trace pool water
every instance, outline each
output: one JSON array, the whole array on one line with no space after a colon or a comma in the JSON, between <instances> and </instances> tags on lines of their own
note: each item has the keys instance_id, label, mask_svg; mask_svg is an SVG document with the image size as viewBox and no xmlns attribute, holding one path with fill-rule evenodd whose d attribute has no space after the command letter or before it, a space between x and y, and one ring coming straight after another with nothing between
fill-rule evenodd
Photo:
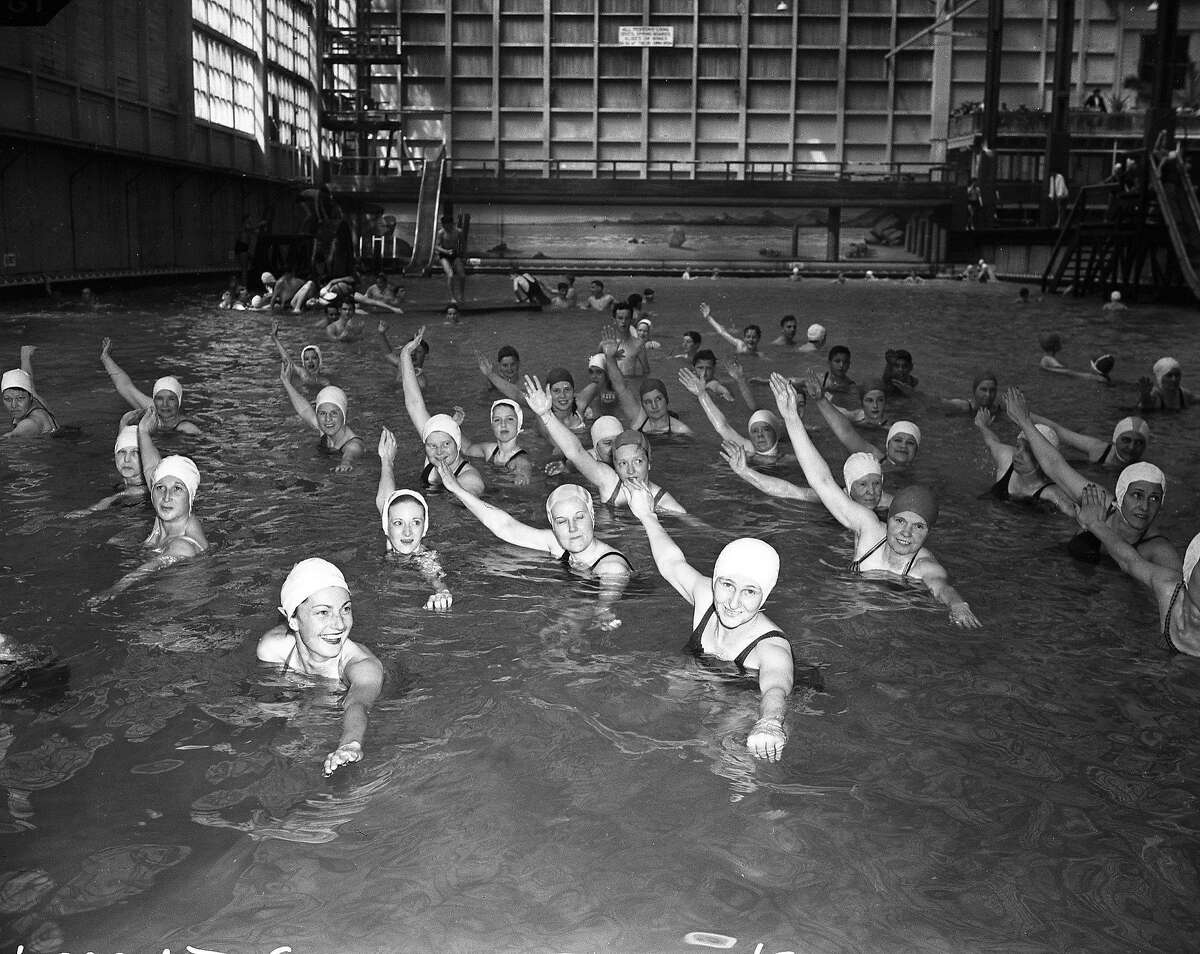
<instances>
[{"instance_id":1,"label":"pool water","mask_svg":"<svg viewBox=\"0 0 1200 954\"><path fill-rule=\"evenodd\" d=\"M386 561L374 502L380 425L398 433L397 483L415 485L422 451L374 332L351 344L322 344L331 380L350 392L350 421L370 450L354 474L335 475L283 395L267 316L202 308L214 289L168 288L111 296L112 308L84 315L8 305L0 319L5 368L31 343L39 391L76 437L0 448L0 628L42 665L8 672L0 698L0 951L183 951L187 945L219 952L680 952L720 943L737 952L1192 951L1197 935L1200 663L1162 651L1151 596L1112 568L1077 565L1064 552L1069 520L977 498L994 480L991 461L969 418L909 407L925 434L913 475L942 493L942 516L929 541L985 628L959 631L925 592L852 577L850 538L820 509L766 499L727 470L705 417L674 379L678 361L653 361L697 439L656 439L653 474L697 518L664 523L702 573L730 538L760 535L781 550L784 570L766 610L824 675L825 690L791 697L785 758L775 765L753 761L743 743L757 712L757 692L684 656L692 612L654 570L644 533L629 513L598 514L598 532L640 568L610 633L594 624L597 589L544 558L500 543L446 496L431 498L432 534L456 601L448 614L425 613L421 578ZM982 367L1026 388L1032 408L1099 437L1133 404L1136 380L1163 353L1182 358L1187 386L1200 343L1194 310L1141 307L1113 315L1093 301L1055 299L1017 306L1015 286L629 278L605 278L618 294L657 288L655 328L668 355L690 327L715 340L696 312L702 299L728 324L756 320L772 338L783 313L821 322L854 352L853 378L876 376L886 347L908 347L924 389L961 397ZM114 426L124 408L98 361L101 337L113 336L113 356L142 388L169 372L185 383L184 410L205 436L162 440L159 448L193 455L203 475L196 506L215 549L207 558L169 569L93 610L85 602L137 564L150 510L120 507L78 522L62 516L111 492ZM294 561L319 554L341 566L354 593L354 634L384 661L389 681L371 716L363 762L324 780L319 765L341 731L337 697L326 688L265 670L253 660L256 637L277 622L278 587ZM473 355L514 343L528 373L567 363L582 384L602 323L590 312L473 314L452 328L431 313L445 286L433 279L410 283L409 316L389 319L394 342L428 319L430 411L463 405L467 436L488 440L487 395ZM1200 411L1155 419L1149 455L1171 478L1160 527L1181 550L1197 529ZM1079 367L1102 350L1118 355L1114 388L1063 380L1038 371L1038 333L1061 332L1067 362ZM516 487L489 473L489 500L542 527L547 484ZM294 353L315 337L307 318L286 320L282 337ZM505 279L473 278L470 293L498 303L509 297ZM752 374L805 367L794 355L750 360ZM823 427L817 440L838 471L843 458ZM522 438L541 460L549 449L533 431Z\"/></svg>"}]
</instances>

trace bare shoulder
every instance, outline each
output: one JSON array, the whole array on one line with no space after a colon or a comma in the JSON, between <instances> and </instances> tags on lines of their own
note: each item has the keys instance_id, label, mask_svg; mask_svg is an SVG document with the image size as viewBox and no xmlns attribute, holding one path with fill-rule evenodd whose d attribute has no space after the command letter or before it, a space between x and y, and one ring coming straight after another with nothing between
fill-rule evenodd
<instances>
[{"instance_id":1,"label":"bare shoulder","mask_svg":"<svg viewBox=\"0 0 1200 954\"><path fill-rule=\"evenodd\" d=\"M257 658L261 661L282 663L286 661L294 646L294 638L286 625L280 624L267 631L259 640L256 652Z\"/></svg>"}]
</instances>

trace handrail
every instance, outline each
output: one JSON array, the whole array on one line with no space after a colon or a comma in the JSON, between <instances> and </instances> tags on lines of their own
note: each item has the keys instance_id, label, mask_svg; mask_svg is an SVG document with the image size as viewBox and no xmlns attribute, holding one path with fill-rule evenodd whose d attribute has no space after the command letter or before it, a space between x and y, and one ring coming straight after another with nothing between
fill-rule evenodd
<instances>
[{"instance_id":1,"label":"handrail","mask_svg":"<svg viewBox=\"0 0 1200 954\"><path fill-rule=\"evenodd\" d=\"M1149 165L1151 182L1159 202L1160 211L1172 240L1182 273L1189 287L1196 296L1200 299L1200 278L1190 255L1178 218L1178 203L1173 201L1161 176L1162 167L1165 163L1169 154L1163 153L1155 154L1157 150L1151 152ZM1192 217L1192 229L1200 232L1200 221ZM1187 213L1192 214L1192 207L1187 207ZM1186 179L1186 171L1182 171L1182 177Z\"/></svg>"}]
</instances>

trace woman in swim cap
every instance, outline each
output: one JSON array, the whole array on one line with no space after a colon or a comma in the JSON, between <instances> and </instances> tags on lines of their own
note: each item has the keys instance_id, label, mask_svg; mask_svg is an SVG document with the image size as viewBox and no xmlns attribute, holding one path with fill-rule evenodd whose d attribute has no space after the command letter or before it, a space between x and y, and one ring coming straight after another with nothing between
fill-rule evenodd
<instances>
[{"instance_id":1,"label":"woman in swim cap","mask_svg":"<svg viewBox=\"0 0 1200 954\"><path fill-rule=\"evenodd\" d=\"M732 471L752 486L770 496L807 503L820 503L820 497L812 488L800 486L777 476L761 472L748 466L744 449L740 444L727 441L722 444L721 455ZM847 495L856 502L876 511L889 505L893 495L884 490L880 463L872 454L856 453L849 456L843 467L844 484Z\"/></svg>"},{"instance_id":2,"label":"woman in swim cap","mask_svg":"<svg viewBox=\"0 0 1200 954\"><path fill-rule=\"evenodd\" d=\"M612 440L612 466L603 463L586 450L575 435L565 428L552 412L552 399L535 377L526 376L526 401L532 412L538 415L551 439L584 478L595 486L603 502L611 506L628 506L628 495L623 482L630 477L648 480L651 453L649 442L642 433L631 429L625 430ZM665 489L653 484L655 505L665 512L686 513L684 509Z\"/></svg>"},{"instance_id":3,"label":"woman in swim cap","mask_svg":"<svg viewBox=\"0 0 1200 954\"><path fill-rule=\"evenodd\" d=\"M127 373L120 368L110 354L112 341L109 337L102 338L101 360L117 392L135 409L155 408L158 432L175 431L195 436L201 433L196 424L180 415L183 395L183 387L175 377L169 376L160 377L154 383L151 395L147 395L135 386Z\"/></svg>"},{"instance_id":4,"label":"woman in swim cap","mask_svg":"<svg viewBox=\"0 0 1200 954\"><path fill-rule=\"evenodd\" d=\"M482 459L495 468L504 470L512 474L516 485L526 485L530 482L533 471L533 464L526 450L519 445L517 439L523 427L523 413L520 403L509 398L503 397L492 402L490 410L490 422L495 440L491 442L464 442L463 453L468 457Z\"/></svg>"},{"instance_id":5,"label":"woman in swim cap","mask_svg":"<svg viewBox=\"0 0 1200 954\"><path fill-rule=\"evenodd\" d=\"M914 389L908 395L923 401L936 400L949 412L961 412L976 418L980 410L984 410L994 417L997 412L998 384L997 375L991 371L982 371L973 380L970 398L947 397Z\"/></svg>"},{"instance_id":6,"label":"woman in swim cap","mask_svg":"<svg viewBox=\"0 0 1200 954\"><path fill-rule=\"evenodd\" d=\"M1115 365L1115 358L1110 354L1103 354L1092 360L1089 371L1078 371L1065 366L1057 356L1063 347L1061 336L1056 333L1048 333L1040 336L1039 344L1044 353L1039 363L1040 369L1052 373L1103 384L1111 384L1109 376Z\"/></svg>"},{"instance_id":7,"label":"woman in swim cap","mask_svg":"<svg viewBox=\"0 0 1200 954\"><path fill-rule=\"evenodd\" d=\"M145 502L148 496L148 490L142 473L139 448L138 427L124 422L128 417L139 412L130 411L122 418L114 448L114 461L122 482L117 491L89 507L66 514L68 519L77 519L107 509L117 502L129 505Z\"/></svg>"},{"instance_id":8,"label":"woman in swim cap","mask_svg":"<svg viewBox=\"0 0 1200 954\"><path fill-rule=\"evenodd\" d=\"M1049 503L1068 516L1074 516L1075 502L1045 474L1023 436L1018 436L1015 446L1002 442L991 428L993 413L981 408L975 417L975 424L982 436L995 464L995 482L986 495L998 499L1032 503L1041 502ZM1034 425L1048 442L1057 447L1059 442L1056 433L1047 425Z\"/></svg>"},{"instance_id":9,"label":"woman in swim cap","mask_svg":"<svg viewBox=\"0 0 1200 954\"><path fill-rule=\"evenodd\" d=\"M1145 412L1162 411L1178 411L1188 408L1195 400L1195 396L1181 386L1182 371L1180 363L1174 357L1162 357L1155 362L1152 369L1153 381L1148 377L1142 377L1139 381L1140 394L1137 408Z\"/></svg>"},{"instance_id":10,"label":"woman in swim cap","mask_svg":"<svg viewBox=\"0 0 1200 954\"><path fill-rule=\"evenodd\" d=\"M298 416L321 435L319 447L322 452L330 454L340 454L340 460L334 469L338 474L352 472L355 464L365 453L364 443L349 427L347 421L348 399L343 389L330 385L318 392L314 404L310 405L306 398L300 394L291 382L295 367L290 360L285 358L281 370L280 379Z\"/></svg>"},{"instance_id":11,"label":"woman in swim cap","mask_svg":"<svg viewBox=\"0 0 1200 954\"><path fill-rule=\"evenodd\" d=\"M938 515L938 507L931 491L921 486L911 486L895 494L890 504L886 523L880 520L874 510L852 500L834 480L825 461L816 450L797 413L794 390L782 375L772 374L771 385L782 417L792 441L794 450L809 483L831 514L855 535L855 557L850 569L857 571L879 571L921 581L935 598L949 608L950 622L968 628L978 628L982 624L950 583L944 568L924 543Z\"/></svg>"},{"instance_id":12,"label":"woman in swim cap","mask_svg":"<svg viewBox=\"0 0 1200 954\"><path fill-rule=\"evenodd\" d=\"M921 430L914 422L905 420L895 422L891 424L882 448L873 444L860 435L846 415L827 400L815 372L810 369L805 380L809 403L815 403L834 434L849 452L873 454L885 467L905 467L913 463L917 455L922 438ZM772 388L775 388L775 374L772 374Z\"/></svg>"},{"instance_id":13,"label":"woman in swim cap","mask_svg":"<svg viewBox=\"0 0 1200 954\"><path fill-rule=\"evenodd\" d=\"M1099 465L1109 470L1119 470L1142 459L1147 449L1151 434L1149 426L1143 418L1131 416L1123 418L1115 425L1111 440L1107 442L1072 430L1040 414L1031 413L1030 417L1035 424L1048 426L1056 435L1060 445L1065 445L1085 454L1089 462Z\"/></svg>"},{"instance_id":14,"label":"woman in swim cap","mask_svg":"<svg viewBox=\"0 0 1200 954\"><path fill-rule=\"evenodd\" d=\"M445 583L445 575L436 552L424 546L424 538L429 529L429 507L424 497L414 490L396 488L394 476L394 464L396 453L396 441L391 431L383 427L378 447L381 468L375 505L381 516L389 557L413 563L434 591L425 604L425 609L443 611L452 608L452 595Z\"/></svg>"},{"instance_id":15,"label":"woman in swim cap","mask_svg":"<svg viewBox=\"0 0 1200 954\"><path fill-rule=\"evenodd\" d=\"M353 625L353 614L348 584L336 566L320 558L310 558L297 563L290 572L281 589L279 610L286 622L272 628L259 639L256 654L260 661L282 666L283 671L334 681L347 690L341 705L344 711L341 734L337 747L323 759L323 770L326 777L342 766L363 759L363 740L368 724L370 707L381 693L384 674L380 661L370 650L349 638Z\"/></svg>"},{"instance_id":16,"label":"woman in swim cap","mask_svg":"<svg viewBox=\"0 0 1200 954\"><path fill-rule=\"evenodd\" d=\"M37 346L21 346L20 355L21 367L4 373L0 382L0 392L6 411L11 415L12 429L0 436L3 440L33 437L53 434L58 428L56 420L37 394L33 379L32 356Z\"/></svg>"},{"instance_id":17,"label":"woman in swim cap","mask_svg":"<svg viewBox=\"0 0 1200 954\"><path fill-rule=\"evenodd\" d=\"M149 560L123 577L109 589L92 597L89 602L93 607L119 593L158 570L206 552L209 547L202 525L193 510L200 482L199 470L190 458L176 455L161 457L152 440L152 434L159 430L156 408L150 406L142 416L137 428L140 461L145 482L150 489L150 497L156 516L151 532L142 545L154 555Z\"/></svg>"},{"instance_id":18,"label":"woman in swim cap","mask_svg":"<svg viewBox=\"0 0 1200 954\"><path fill-rule=\"evenodd\" d=\"M399 357L406 410L424 445L427 460L420 476L421 487L428 490L441 484L436 462L444 461L467 489L476 494L481 494L484 489L484 480L478 470L464 456L464 442L458 422L452 416L444 414L430 415L416 377L412 357L423 341L425 327L421 326L412 339L401 348Z\"/></svg>"},{"instance_id":19,"label":"woman in swim cap","mask_svg":"<svg viewBox=\"0 0 1200 954\"><path fill-rule=\"evenodd\" d=\"M628 420L631 428L649 434L663 434L692 435L692 429L681 421L669 408L669 396L665 385L660 379L647 377L641 381L635 394L620 367L616 352L622 343L611 330L606 332L601 341L602 352L605 358L608 375L620 400L622 409Z\"/></svg>"},{"instance_id":20,"label":"woman in swim cap","mask_svg":"<svg viewBox=\"0 0 1200 954\"><path fill-rule=\"evenodd\" d=\"M756 410L749 419L748 428L749 437L744 437L729 425L727 418L716 405L704 382L691 368L681 368L678 373L679 382L698 399L701 408L714 428L724 441L740 445L748 462L760 465L772 465L788 460L790 456L781 450L782 423L773 412L763 409Z\"/></svg>"},{"instance_id":21,"label":"woman in swim cap","mask_svg":"<svg viewBox=\"0 0 1200 954\"><path fill-rule=\"evenodd\" d=\"M778 762L788 739L783 723L787 701L794 684L794 664L791 643L762 610L779 577L779 554L765 541L746 537L729 543L718 556L710 578L693 568L658 520L649 487L642 481L630 482L631 510L643 524L659 574L693 607L692 634L687 649L698 655L709 655L734 663L740 673L756 672L760 696L758 718L748 734L746 745L755 757Z\"/></svg>"},{"instance_id":22,"label":"woman in swim cap","mask_svg":"<svg viewBox=\"0 0 1200 954\"><path fill-rule=\"evenodd\" d=\"M317 345L308 344L303 347L300 354L300 364L296 366L296 373L304 384L312 386L318 385L325 386L330 382L321 374L323 367L323 354ZM272 323L271 338L283 360L290 361L290 356L278 338L280 324L276 318Z\"/></svg>"},{"instance_id":23,"label":"woman in swim cap","mask_svg":"<svg viewBox=\"0 0 1200 954\"><path fill-rule=\"evenodd\" d=\"M551 529L539 529L526 524L504 511L483 501L464 487L442 460L438 460L438 467L442 482L480 521L495 536L512 545L545 553L573 572L598 579L601 587L596 616L603 629L617 628L621 622L612 615L612 605L621 595L634 572L631 563L622 553L595 536L595 521L592 497L586 489L576 484L564 484L555 489L546 499L546 512Z\"/></svg>"},{"instance_id":24,"label":"woman in swim cap","mask_svg":"<svg viewBox=\"0 0 1200 954\"><path fill-rule=\"evenodd\" d=\"M611 416L616 414L620 406L620 401L607 371L605 354L599 353L590 357L588 365L589 383L580 390L577 397L577 404L581 407L584 420L590 422L601 416Z\"/></svg>"},{"instance_id":25,"label":"woman in swim cap","mask_svg":"<svg viewBox=\"0 0 1200 954\"><path fill-rule=\"evenodd\" d=\"M1113 529L1107 516L1108 496L1100 487L1089 485L1082 491L1077 520L1083 530L1095 536L1123 571L1150 589L1155 598L1163 647L1168 652L1200 657L1200 532L1190 541L1179 571L1148 560Z\"/></svg>"},{"instance_id":26,"label":"woman in swim cap","mask_svg":"<svg viewBox=\"0 0 1200 954\"><path fill-rule=\"evenodd\" d=\"M1136 548L1143 558L1176 571L1182 566L1179 554L1164 535L1150 533L1151 526L1158 516L1165 496L1166 480L1160 469L1143 461L1124 467L1118 478L1115 494L1107 514L1108 524L1125 542ZM1004 403L1009 416L1018 426L1044 472L1074 501L1080 500L1084 489L1092 483L1067 463L1060 453L1037 428L1022 392L1015 387L1005 391ZM1068 548L1072 555L1091 562L1101 559L1100 545L1095 537L1081 532L1073 538Z\"/></svg>"}]
</instances>

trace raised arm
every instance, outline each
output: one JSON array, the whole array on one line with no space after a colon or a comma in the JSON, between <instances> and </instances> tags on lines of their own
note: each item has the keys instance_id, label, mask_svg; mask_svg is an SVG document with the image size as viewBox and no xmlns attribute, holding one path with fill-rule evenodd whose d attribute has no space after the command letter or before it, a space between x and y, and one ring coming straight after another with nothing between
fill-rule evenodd
<instances>
[{"instance_id":1,"label":"raised arm","mask_svg":"<svg viewBox=\"0 0 1200 954\"><path fill-rule=\"evenodd\" d=\"M643 480L632 479L625 481L631 510L641 522L646 532L657 569L666 581L690 604L695 605L700 590L708 585L708 579L690 566L681 550L662 526L655 514L653 496L647 484Z\"/></svg>"},{"instance_id":2,"label":"raised arm","mask_svg":"<svg viewBox=\"0 0 1200 954\"><path fill-rule=\"evenodd\" d=\"M603 333L600 344L605 360L607 373L630 426L636 426L646 418L638 395L633 392L620 368L617 353L621 343L615 329L609 328Z\"/></svg>"},{"instance_id":3,"label":"raised arm","mask_svg":"<svg viewBox=\"0 0 1200 954\"><path fill-rule=\"evenodd\" d=\"M551 440L575 467L577 471L604 494L611 492L619 481L615 471L610 467L596 460L583 446L576 435L552 414L550 395L535 376L525 376L525 400L531 410L538 418Z\"/></svg>"},{"instance_id":4,"label":"raised arm","mask_svg":"<svg viewBox=\"0 0 1200 954\"><path fill-rule=\"evenodd\" d=\"M811 488L817 493L821 502L842 525L856 533L860 533L878 523L878 519L872 511L850 499L833 478L827 463L817 450L801 421L794 389L785 377L776 372L771 375L771 386L780 413L786 427L799 463ZM815 375L811 371L806 383L810 402L816 400L821 391L821 386Z\"/></svg>"},{"instance_id":5,"label":"raised arm","mask_svg":"<svg viewBox=\"0 0 1200 954\"><path fill-rule=\"evenodd\" d=\"M810 488L802 487L778 477L765 474L750 467L746 461L746 451L742 444L730 441L722 443L721 455L733 472L746 482L765 494L783 499L796 500L808 503L820 503L820 496Z\"/></svg>"},{"instance_id":6,"label":"raised arm","mask_svg":"<svg viewBox=\"0 0 1200 954\"><path fill-rule=\"evenodd\" d=\"M1076 520L1081 527L1095 535L1122 571L1140 583L1150 588L1157 596L1160 588L1167 587L1173 588L1180 578L1179 571L1154 563L1142 556L1135 547L1122 539L1105 521L1110 499L1107 492L1093 483L1083 487L1076 510Z\"/></svg>"},{"instance_id":7,"label":"raised arm","mask_svg":"<svg viewBox=\"0 0 1200 954\"><path fill-rule=\"evenodd\" d=\"M740 362L736 359L731 359L726 364L729 373L745 403L752 412L759 409L757 401L752 392L749 381Z\"/></svg>"},{"instance_id":8,"label":"raised arm","mask_svg":"<svg viewBox=\"0 0 1200 954\"><path fill-rule=\"evenodd\" d=\"M996 468L1001 471L1007 468L1012 461L1013 453L1013 448L1000 440L990 426L994 416L987 409L980 409L975 416L974 422L982 437L993 459Z\"/></svg>"},{"instance_id":9,"label":"raised arm","mask_svg":"<svg viewBox=\"0 0 1200 954\"><path fill-rule=\"evenodd\" d=\"M304 396L295 388L291 381L296 368L290 358L285 357L282 363L280 375L281 382L298 416L313 429L320 430L314 409Z\"/></svg>"},{"instance_id":10,"label":"raised arm","mask_svg":"<svg viewBox=\"0 0 1200 954\"><path fill-rule=\"evenodd\" d=\"M153 403L142 416L138 424L138 440L140 463L147 491L153 492L154 474L161 460L161 456L154 445L151 435L158 425L158 419Z\"/></svg>"},{"instance_id":11,"label":"raised arm","mask_svg":"<svg viewBox=\"0 0 1200 954\"><path fill-rule=\"evenodd\" d=\"M747 451L753 451L753 443L730 426L725 416L716 405L700 377L691 369L686 367L679 370L678 379L685 388L698 399L701 408L714 428L724 441L738 444Z\"/></svg>"},{"instance_id":12,"label":"raised arm","mask_svg":"<svg viewBox=\"0 0 1200 954\"><path fill-rule=\"evenodd\" d=\"M1074 431L1046 417L1031 412L1029 416L1035 424L1039 423L1050 427L1057 435L1062 443L1082 452L1091 460L1098 460L1108 446L1106 442L1100 439Z\"/></svg>"},{"instance_id":13,"label":"raised arm","mask_svg":"<svg viewBox=\"0 0 1200 954\"><path fill-rule=\"evenodd\" d=\"M394 474L394 462L396 454L396 441L394 435L388 428L384 427L381 431L378 447L378 453L381 464L376 499L376 508L381 514L388 498L396 489Z\"/></svg>"},{"instance_id":14,"label":"raised arm","mask_svg":"<svg viewBox=\"0 0 1200 954\"><path fill-rule=\"evenodd\" d=\"M405 406L411 421L419 434L423 432L424 427L430 416L427 410L412 360L412 354L423 338L425 327L421 326L410 341L402 347L399 357L403 391Z\"/></svg>"},{"instance_id":15,"label":"raised arm","mask_svg":"<svg viewBox=\"0 0 1200 954\"><path fill-rule=\"evenodd\" d=\"M280 327L278 319L273 319L270 336L276 347L282 360L287 361L291 359L278 337L278 333Z\"/></svg>"},{"instance_id":16,"label":"raised arm","mask_svg":"<svg viewBox=\"0 0 1200 954\"><path fill-rule=\"evenodd\" d=\"M869 453L879 458L883 456L877 447L865 439L855 427L850 417L844 412L828 400L818 382L815 396L812 388L806 383L809 403L816 406L832 432L848 451ZM773 380L771 389L775 390L775 385Z\"/></svg>"},{"instance_id":17,"label":"raised arm","mask_svg":"<svg viewBox=\"0 0 1200 954\"><path fill-rule=\"evenodd\" d=\"M700 311L701 315L721 337L740 351L743 346L743 342L727 331L712 315L710 306L705 302L700 302Z\"/></svg>"},{"instance_id":18,"label":"raised arm","mask_svg":"<svg viewBox=\"0 0 1200 954\"><path fill-rule=\"evenodd\" d=\"M101 360L114 386L120 395L134 408L145 408L153 405L153 398L138 389L132 382L130 378L110 356L111 342L110 337L104 337L102 341Z\"/></svg>"},{"instance_id":19,"label":"raised arm","mask_svg":"<svg viewBox=\"0 0 1200 954\"><path fill-rule=\"evenodd\" d=\"M476 356L481 374L503 395L521 404L525 403L525 396L518 387L498 374L491 359L478 352Z\"/></svg>"},{"instance_id":20,"label":"raised arm","mask_svg":"<svg viewBox=\"0 0 1200 954\"><path fill-rule=\"evenodd\" d=\"M1079 499L1084 487L1089 483L1082 475L1068 464L1057 448L1053 447L1037 429L1028 409L1023 393L1017 387L1010 387L1005 391L1004 404L1009 417L1021 430L1031 450L1045 474L1075 500Z\"/></svg>"},{"instance_id":21,"label":"raised arm","mask_svg":"<svg viewBox=\"0 0 1200 954\"><path fill-rule=\"evenodd\" d=\"M517 546L553 555L556 540L552 531L532 527L516 519L506 512L482 500L462 485L442 460L437 460L437 468L445 488L456 496L492 534L504 541Z\"/></svg>"}]
</instances>

